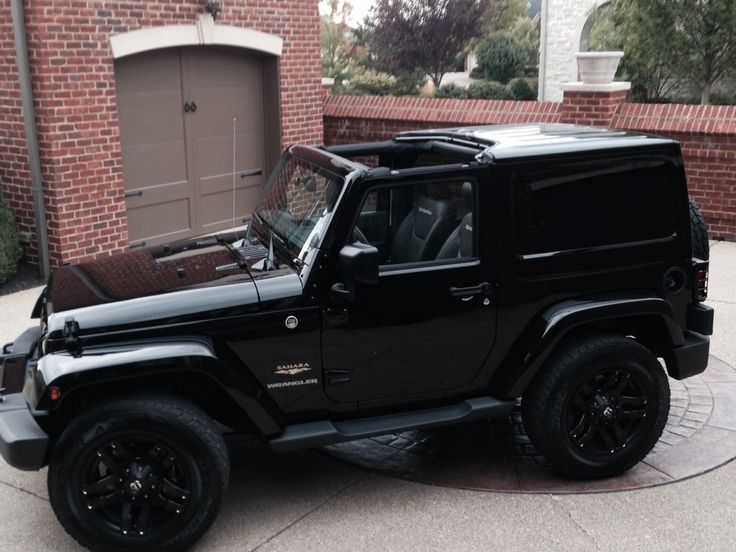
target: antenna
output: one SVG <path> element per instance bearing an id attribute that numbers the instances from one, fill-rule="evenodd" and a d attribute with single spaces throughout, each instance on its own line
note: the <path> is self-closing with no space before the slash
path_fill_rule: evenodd
<path id="1" fill-rule="evenodd" d="M 236 207 L 236 137 L 236 116 L 233 119 L 233 154 L 232 158 L 233 162 L 232 171 L 232 228 L 235 233 L 235 241 L 237 242 L 238 238 L 235 229 Z"/>

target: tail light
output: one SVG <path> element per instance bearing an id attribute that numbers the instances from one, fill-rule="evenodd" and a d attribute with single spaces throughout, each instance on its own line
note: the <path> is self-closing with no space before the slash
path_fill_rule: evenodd
<path id="1" fill-rule="evenodd" d="M 694 278 L 693 299 L 699 302 L 705 301 L 707 297 L 708 285 L 708 274 L 709 264 L 707 261 L 695 260 L 693 263 Z"/>

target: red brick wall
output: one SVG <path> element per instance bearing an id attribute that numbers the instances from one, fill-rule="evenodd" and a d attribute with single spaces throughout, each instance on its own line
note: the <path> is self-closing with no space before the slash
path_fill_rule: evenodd
<path id="1" fill-rule="evenodd" d="M 0 18 L 0 180 L 3 197 L 14 213 L 19 230 L 27 232 L 33 228 L 33 211 L 31 199 L 30 178 L 25 149 L 25 136 L 17 72 L 15 63 L 13 34 L 9 0 L 0 0 L 0 12 L 4 16 Z M 31 257 L 35 259 L 35 251 Z"/>
<path id="2" fill-rule="evenodd" d="M 708 106 L 663 104 L 659 105 L 645 104 L 623 104 L 611 123 L 614 127 L 664 135 L 678 140 L 682 146 L 690 191 L 701 207 L 706 217 L 711 235 L 736 241 L 736 106 Z"/>
<path id="3" fill-rule="evenodd" d="M 110 1 L 54 0 L 26 1 L 26 20 L 48 220 L 50 254 L 53 266 L 123 250 L 128 244 L 119 135 L 114 84 L 114 68 L 108 40 L 110 35 L 150 26 L 174 24 L 193 24 L 206 3 L 200 0 Z M 316 143 L 322 140 L 322 112 L 319 52 L 318 0 L 229 0 L 218 18 L 219 23 L 245 27 L 281 36 L 285 42 L 280 62 L 282 123 L 282 143 Z M 9 0 L 0 0 L 0 9 L 5 16 L 0 23 L 0 138 L 0 176 L 6 196 L 18 219 L 19 231 L 33 231 L 30 185 L 24 149 L 24 137 L 15 64 Z M 35 252 L 31 249 L 27 258 L 35 261 Z"/>
<path id="4" fill-rule="evenodd" d="M 561 122 L 606 126 L 672 137 L 682 144 L 690 192 L 701 206 L 713 237 L 736 240 L 736 106 L 698 106 L 625 103 L 625 93 L 567 92 L 563 103 L 517 102 L 485 100 L 462 100 L 404 97 L 326 96 L 324 112 L 325 143 L 330 144 L 383 140 L 402 130 L 463 125 L 538 122 Z"/>
<path id="5" fill-rule="evenodd" d="M 326 97 L 324 110 L 325 140 L 327 144 L 371 141 L 388 139 L 397 131 L 457 125 L 496 124 L 534 122 L 559 122 L 560 103 L 547 103 L 515 101 L 469 100 L 406 97 L 377 97 L 342 95 L 330 95 Z"/>
<path id="6" fill-rule="evenodd" d="M 621 91 L 609 93 L 601 92 L 564 92 L 564 99 L 560 113 L 560 123 L 601 126 L 609 126 L 612 119 L 626 99 L 626 91 Z"/>

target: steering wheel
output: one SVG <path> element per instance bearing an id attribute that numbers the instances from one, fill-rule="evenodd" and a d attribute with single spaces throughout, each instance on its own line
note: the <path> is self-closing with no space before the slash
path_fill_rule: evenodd
<path id="1" fill-rule="evenodd" d="M 360 242 L 364 244 L 369 244 L 368 240 L 361 230 L 356 225 L 353 230 L 353 235 L 352 235 L 354 242 Z"/>

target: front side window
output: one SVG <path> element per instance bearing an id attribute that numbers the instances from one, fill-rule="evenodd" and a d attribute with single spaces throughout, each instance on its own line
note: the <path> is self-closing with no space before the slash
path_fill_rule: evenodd
<path id="1" fill-rule="evenodd" d="M 466 178 L 447 181 L 422 183 L 378 188 L 368 193 L 362 204 L 351 239 L 377 246 L 382 265 L 396 265 L 450 260 L 474 256 L 473 220 L 475 207 L 474 182 Z"/>

